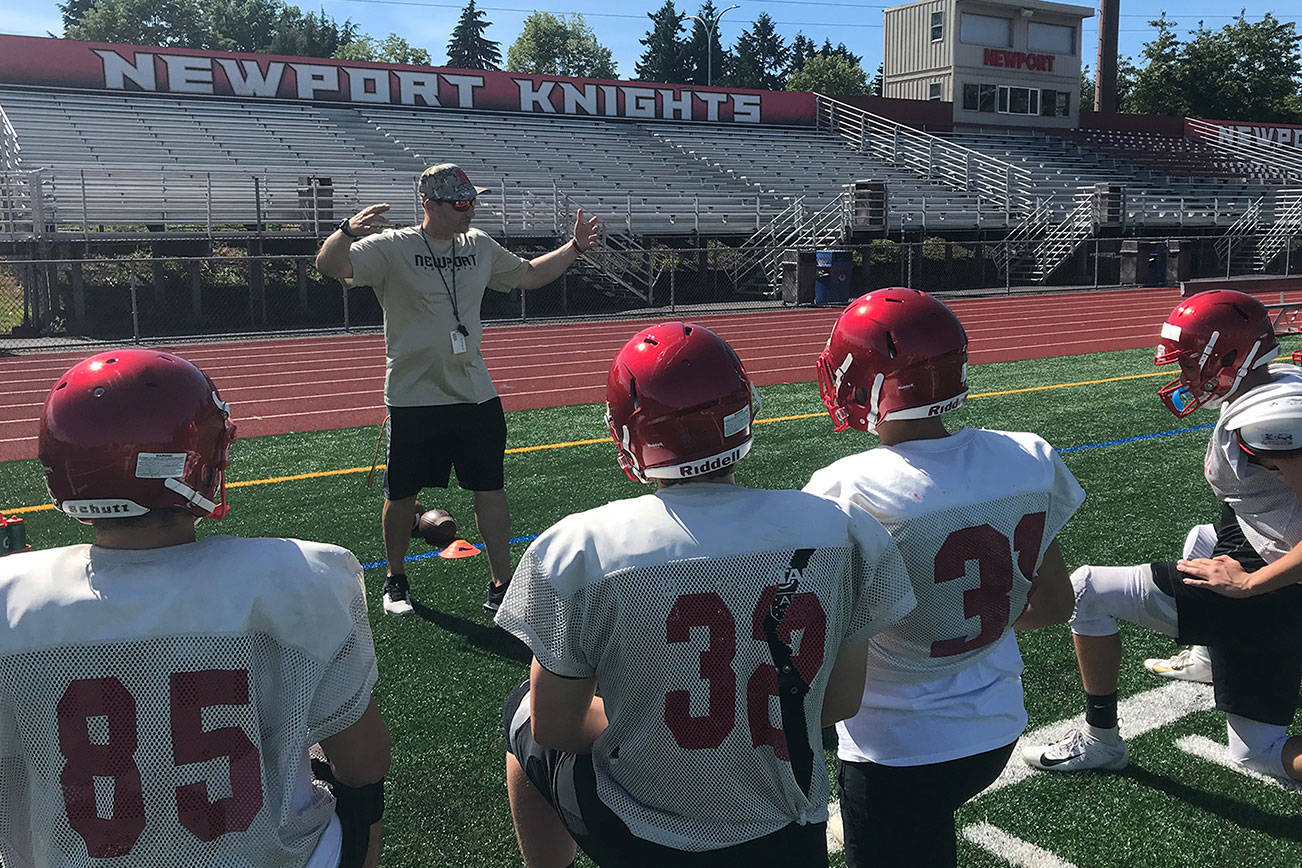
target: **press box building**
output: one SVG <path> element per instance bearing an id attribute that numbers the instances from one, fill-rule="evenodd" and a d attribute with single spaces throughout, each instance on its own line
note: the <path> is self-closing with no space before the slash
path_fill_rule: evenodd
<path id="1" fill-rule="evenodd" d="M 1035 0 L 1008 3 L 1001 0 L 923 0 L 886 9 L 883 97 L 952 102 L 954 123 L 1074 128 L 1077 124 L 1082 63 L 1082 21 L 1094 15 L 1092 8 Z"/>

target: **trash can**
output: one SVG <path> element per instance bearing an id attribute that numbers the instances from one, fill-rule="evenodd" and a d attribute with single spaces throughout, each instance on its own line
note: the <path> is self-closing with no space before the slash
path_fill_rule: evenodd
<path id="1" fill-rule="evenodd" d="M 1147 272 L 1145 286 L 1152 287 L 1166 286 L 1167 248 L 1166 244 L 1161 242 L 1153 242 L 1148 245 L 1148 253 Z"/>
<path id="2" fill-rule="evenodd" d="M 814 305 L 845 305 L 850 301 L 852 292 L 854 264 L 852 251 L 834 250 L 820 250 L 816 252 L 817 275 L 814 286 Z"/>
<path id="3" fill-rule="evenodd" d="M 813 303 L 814 299 L 816 270 L 814 255 L 811 251 L 799 251 L 792 249 L 783 252 L 780 263 L 783 303 L 789 305 L 805 305 Z"/>

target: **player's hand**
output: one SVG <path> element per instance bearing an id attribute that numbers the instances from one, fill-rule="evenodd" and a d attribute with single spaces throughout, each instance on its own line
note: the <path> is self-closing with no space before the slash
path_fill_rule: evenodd
<path id="1" fill-rule="evenodd" d="M 1260 589 L 1254 587 L 1252 580 L 1252 573 L 1245 571 L 1240 563 L 1228 555 L 1221 555 L 1214 558 L 1183 559 L 1177 562 L 1177 569 L 1187 574 L 1183 579 L 1184 584 L 1196 587 L 1203 587 L 1222 595 L 1234 598 L 1242 598 L 1261 593 Z"/>
<path id="2" fill-rule="evenodd" d="M 597 218 L 593 217 L 585 221 L 581 207 L 577 212 L 573 235 L 575 245 L 580 253 L 587 252 L 599 243 L 599 232 L 597 224 Z"/>
<path id="3" fill-rule="evenodd" d="M 391 208 L 387 202 L 368 206 L 349 219 L 349 229 L 355 235 L 362 237 L 378 233 L 393 225 L 382 215 Z"/>

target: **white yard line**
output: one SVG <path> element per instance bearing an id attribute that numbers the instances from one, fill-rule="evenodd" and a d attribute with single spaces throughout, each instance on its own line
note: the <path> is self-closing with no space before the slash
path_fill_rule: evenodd
<path id="1" fill-rule="evenodd" d="M 1193 713 L 1213 708 L 1212 686 L 1194 682 L 1172 681 L 1159 687 L 1129 697 L 1119 703 L 1118 712 L 1123 736 L 1130 739 L 1167 725 Z M 1037 771 L 1026 765 L 1021 757 L 1021 747 L 1025 744 L 1046 744 L 1061 739 L 1072 729 L 1082 725 L 1082 717 L 1078 715 L 1023 734 L 1000 777 L 975 798 L 981 797 L 1024 780 Z M 828 832 L 829 852 L 840 852 L 843 844 Z M 839 812 L 839 804 L 832 804 Z"/>
<path id="2" fill-rule="evenodd" d="M 1040 847 L 1011 835 L 988 823 L 982 822 L 963 828 L 962 833 L 963 837 L 990 853 L 1019 868 L 1076 868 L 1073 864 Z"/>
<path id="3" fill-rule="evenodd" d="M 1302 792 L 1302 784 L 1282 780 L 1278 778 L 1238 766 L 1228 758 L 1226 746 L 1202 736 L 1191 735 L 1182 737 L 1176 741 L 1177 747 L 1184 752 L 1208 761 L 1278 789 L 1295 792 Z"/>

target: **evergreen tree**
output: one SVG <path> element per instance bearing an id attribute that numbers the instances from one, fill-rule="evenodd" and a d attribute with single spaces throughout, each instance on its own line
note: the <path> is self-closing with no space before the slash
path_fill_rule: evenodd
<path id="1" fill-rule="evenodd" d="M 761 13 L 750 29 L 742 33 L 737 42 L 733 67 L 729 75 L 729 82 L 732 86 L 770 90 L 781 90 L 785 88 L 786 80 L 785 74 L 789 52 L 768 13 Z"/>
<path id="2" fill-rule="evenodd" d="M 1147 62 L 1138 72 L 1132 92 L 1124 105 L 1124 111 L 1137 113 L 1183 115 L 1188 113 L 1189 107 L 1184 97 L 1183 69 L 1180 60 L 1183 45 L 1174 30 L 1176 22 L 1167 19 L 1164 12 L 1157 19 L 1147 23 L 1158 30 L 1153 40 L 1145 44 L 1142 55 Z"/>
<path id="3" fill-rule="evenodd" d="M 459 20 L 451 35 L 447 48 L 449 67 L 467 69 L 484 69 L 495 70 L 499 68 L 501 63 L 501 54 L 498 42 L 489 40 L 484 36 L 484 32 L 491 22 L 484 20 L 484 11 L 476 9 L 476 0 L 470 0 L 462 12 Z"/>
<path id="4" fill-rule="evenodd" d="M 853 66 L 860 66 L 862 61 L 862 56 L 854 54 L 848 50 L 844 43 L 840 43 L 834 48 L 831 46 L 830 39 L 826 39 L 823 45 L 817 53 L 822 57 L 839 57 L 848 63 Z"/>
<path id="5" fill-rule="evenodd" d="M 79 24 L 86 14 L 94 7 L 96 0 L 66 0 L 66 2 L 59 3 L 58 7 L 62 15 L 65 31 Z"/>
<path id="6" fill-rule="evenodd" d="M 697 16 L 698 20 L 693 20 L 693 27 L 685 48 L 687 71 L 687 83 L 705 85 L 726 80 L 731 59 L 730 54 L 722 48 L 717 24 L 710 33 L 702 22 L 715 22 L 720 12 L 711 0 L 707 0 L 702 5 Z"/>
<path id="7" fill-rule="evenodd" d="M 634 69 L 639 80 L 673 83 L 685 83 L 688 79 L 690 66 L 686 47 L 680 38 L 683 28 L 684 14 L 677 11 L 672 0 L 666 0 L 663 6 L 654 13 L 646 13 L 652 22 L 652 27 L 639 42 L 646 48 Z"/>
<path id="8" fill-rule="evenodd" d="M 880 63 L 874 75 L 869 84 L 869 95 L 877 97 L 884 97 L 884 63 Z"/>
<path id="9" fill-rule="evenodd" d="M 788 75 L 794 75 L 800 72 L 807 60 L 818 53 L 815 43 L 801 32 L 798 32 L 789 49 L 790 53 L 788 60 Z"/>

